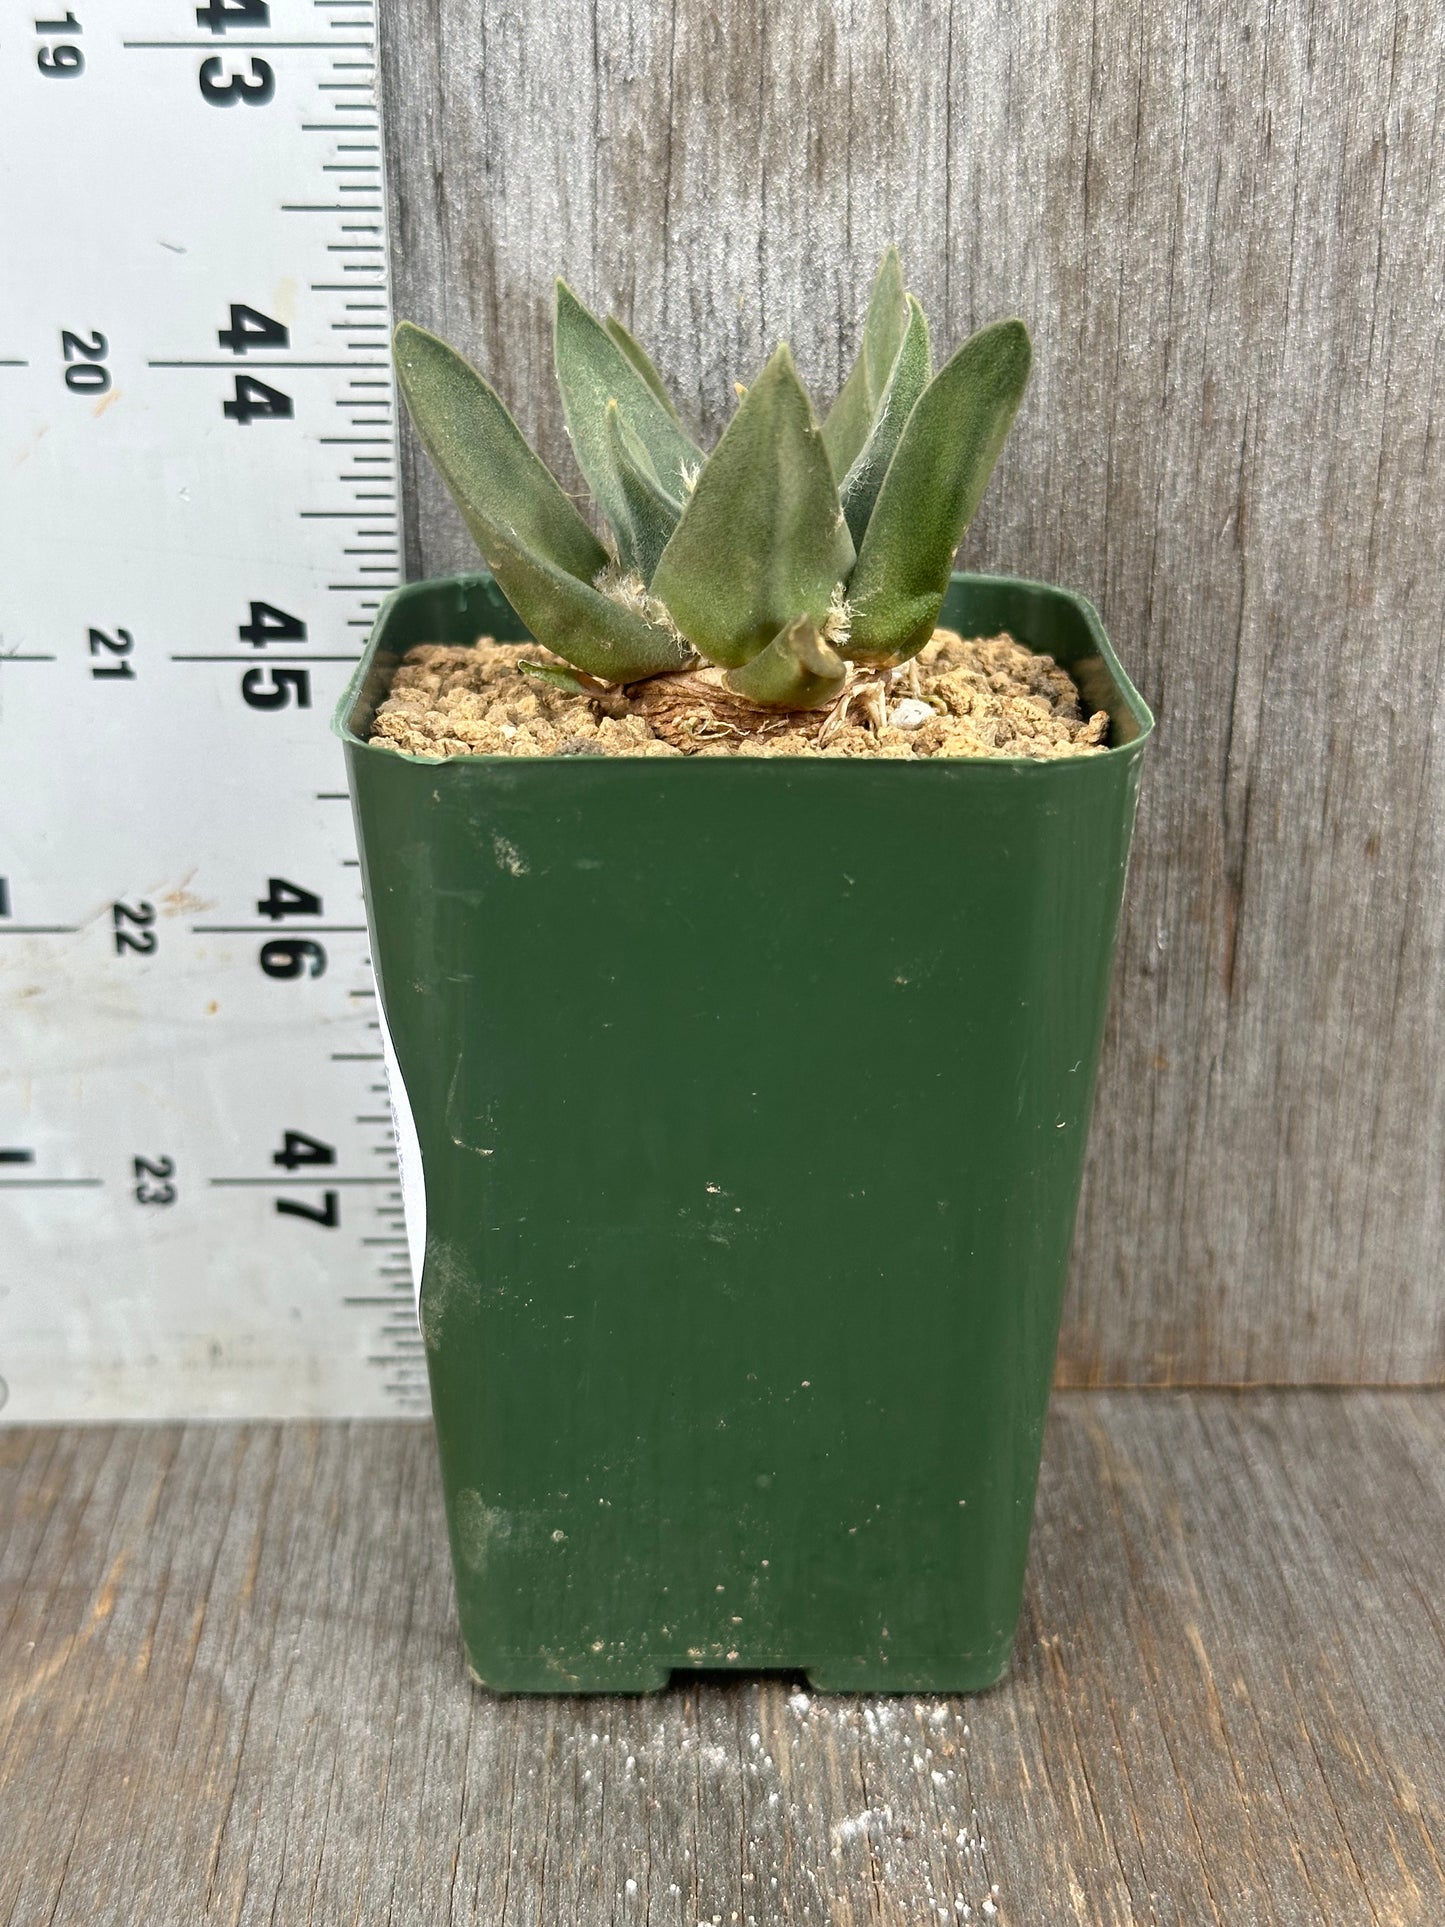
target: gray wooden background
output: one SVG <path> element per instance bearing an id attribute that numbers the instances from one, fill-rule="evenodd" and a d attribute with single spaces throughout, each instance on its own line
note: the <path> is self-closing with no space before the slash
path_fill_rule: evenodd
<path id="1" fill-rule="evenodd" d="M 1445 209 L 1440 128 L 1445 25 L 1432 9 L 1365 3 L 1064 6 L 1049 0 L 670 0 L 382 1 L 392 229 L 399 312 L 439 330 L 479 359 L 561 472 L 571 475 L 550 368 L 551 277 L 560 270 L 595 304 L 611 304 L 652 346 L 696 427 L 712 432 L 774 341 L 786 336 L 823 401 L 847 364 L 876 256 L 894 238 L 944 349 L 989 318 L 1021 313 L 1036 337 L 1035 381 L 962 561 L 1052 579 L 1089 593 L 1162 724 L 1147 775 L 1060 1366 L 1066 1383 L 1439 1381 L 1445 1361 L 1445 927 L 1445 733 L 1441 733 L 1445 502 L 1440 445 Z M 476 559 L 441 491 L 408 452 L 410 572 L 435 573 Z"/>

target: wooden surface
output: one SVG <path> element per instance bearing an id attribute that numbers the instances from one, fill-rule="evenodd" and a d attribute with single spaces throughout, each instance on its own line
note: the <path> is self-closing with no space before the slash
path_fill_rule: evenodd
<path id="1" fill-rule="evenodd" d="M 463 1679 L 429 1428 L 405 1423 L 0 1432 L 0 1899 L 4 1927 L 201 1927 L 210 1922 L 594 1927 L 617 1922 L 916 1926 L 945 1918 L 981 1927 L 1438 1922 L 1445 1914 L 1445 1394 L 1061 1394 L 1051 1422 L 1017 1666 L 1003 1687 L 973 1700 L 807 1698 L 787 1679 L 693 1679 L 647 1700 L 496 1701 Z"/>
<path id="2" fill-rule="evenodd" d="M 1061 1365 L 1071 1382 L 1439 1381 L 1445 1368 L 1445 1076 L 1445 730 L 1442 726 L 1445 474 L 1439 444 L 1443 24 L 1430 7 L 1130 5 L 1108 9 L 975 0 L 918 8 L 896 0 L 609 0 L 583 8 L 544 0 L 382 0 L 398 311 L 439 329 L 478 357 L 569 477 L 547 326 L 554 272 L 618 311 L 654 346 L 696 428 L 712 431 L 776 338 L 788 335 L 820 398 L 834 391 L 880 247 L 895 237 L 943 347 L 1007 311 L 1026 316 L 1037 339 L 1036 380 L 964 556 L 969 565 L 1049 578 L 1088 592 L 1162 722 L 1145 789 Z M 475 553 L 413 448 L 407 466 L 411 572 L 469 564 Z"/>

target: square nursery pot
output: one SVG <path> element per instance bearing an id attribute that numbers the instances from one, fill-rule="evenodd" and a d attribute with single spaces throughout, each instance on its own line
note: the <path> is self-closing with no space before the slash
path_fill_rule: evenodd
<path id="1" fill-rule="evenodd" d="M 1018 1613 L 1041 1444 L 1143 750 L 1153 723 L 1085 600 L 1026 580 L 956 575 L 941 619 L 968 634 L 1011 633 L 1064 663 L 1113 724 L 1105 753 L 1067 760 L 418 759 L 365 742 L 390 667 L 412 644 L 526 634 L 486 574 L 405 586 L 388 599 L 336 719 L 348 764 L 414 1238 L 425 1243 L 419 1299 L 465 1650 L 474 1676 L 499 1691 L 644 1690 L 687 1668 L 802 1669 L 817 1690 L 966 1691 L 988 1686 L 1007 1668 Z"/>

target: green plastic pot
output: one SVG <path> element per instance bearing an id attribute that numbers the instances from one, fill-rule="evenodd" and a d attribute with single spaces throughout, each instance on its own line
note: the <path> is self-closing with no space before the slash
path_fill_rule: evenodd
<path id="1" fill-rule="evenodd" d="M 1011 633 L 1065 663 L 1113 725 L 1106 753 L 1060 760 L 415 759 L 364 740 L 394 660 L 416 643 L 526 634 L 488 575 L 409 585 L 388 598 L 336 720 L 347 756 L 379 991 L 421 1157 L 427 1227 L 420 1304 L 463 1636 L 473 1675 L 499 1691 L 645 1690 L 680 1668 L 802 1669 L 817 1690 L 967 1691 L 990 1685 L 1007 1667 L 1018 1614 L 1040 1450 L 1143 750 L 1153 723 L 1084 599 L 1016 579 L 955 576 L 942 619 L 967 634 Z"/>

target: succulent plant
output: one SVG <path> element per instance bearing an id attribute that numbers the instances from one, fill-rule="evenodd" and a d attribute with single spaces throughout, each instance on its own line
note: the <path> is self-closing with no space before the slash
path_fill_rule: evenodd
<path id="1" fill-rule="evenodd" d="M 808 709 L 832 702 L 847 683 L 849 660 L 882 668 L 908 660 L 932 635 L 958 543 L 978 504 L 1027 384 L 1032 350 L 1022 321 L 1000 321 L 978 331 L 934 374 L 927 322 L 890 246 L 873 283 L 859 356 L 821 428 L 784 343 L 747 390 L 710 455 L 690 438 L 648 354 L 618 320 L 599 321 L 560 279 L 556 291 L 555 365 L 574 454 L 615 542 L 609 551 L 526 441 L 494 389 L 450 346 L 410 322 L 399 325 L 393 345 L 402 388 L 415 426 L 502 589 L 534 636 L 588 679 L 623 685 L 704 662 L 718 667 L 731 694 L 770 709 Z M 535 672 L 566 684 L 569 672 L 535 666 Z"/>

